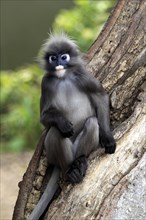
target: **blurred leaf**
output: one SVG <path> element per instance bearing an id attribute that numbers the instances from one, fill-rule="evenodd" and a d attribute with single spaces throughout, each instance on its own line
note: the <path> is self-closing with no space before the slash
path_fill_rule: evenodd
<path id="1" fill-rule="evenodd" d="M 1 139 L 2 151 L 6 150 L 10 150 L 14 151 L 19 150 L 23 150 L 27 148 L 34 147 L 39 137 L 41 132 L 41 128 L 39 120 L 39 113 L 40 91 L 40 86 L 42 75 L 42 70 L 35 66 L 30 66 L 29 68 L 21 69 L 15 72 L 1 72 L 1 96 L 0 103 L 1 123 L 0 121 L 1 129 Z"/>

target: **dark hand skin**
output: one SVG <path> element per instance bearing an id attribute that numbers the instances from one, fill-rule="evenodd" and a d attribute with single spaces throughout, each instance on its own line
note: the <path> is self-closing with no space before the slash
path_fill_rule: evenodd
<path id="1" fill-rule="evenodd" d="M 111 131 L 110 133 L 106 133 L 104 130 L 100 129 L 99 132 L 99 140 L 100 144 L 104 149 L 105 147 L 105 153 L 109 154 L 113 154 L 115 152 L 116 148 L 116 143 L 113 137 Z"/>

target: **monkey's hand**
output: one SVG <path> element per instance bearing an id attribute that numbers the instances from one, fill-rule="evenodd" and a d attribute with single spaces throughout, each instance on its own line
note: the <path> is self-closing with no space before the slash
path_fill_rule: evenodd
<path id="1" fill-rule="evenodd" d="M 116 148 L 116 143 L 111 132 L 109 133 L 110 132 L 106 133 L 103 129 L 102 132 L 100 129 L 99 137 L 99 141 L 101 145 L 101 146 L 105 148 L 105 153 L 109 154 L 113 154 L 115 152 Z"/>
<path id="2" fill-rule="evenodd" d="M 63 118 L 60 118 L 57 124 L 57 126 L 61 133 L 63 137 L 69 137 L 73 135 L 74 134 L 73 125 L 71 122 Z"/>

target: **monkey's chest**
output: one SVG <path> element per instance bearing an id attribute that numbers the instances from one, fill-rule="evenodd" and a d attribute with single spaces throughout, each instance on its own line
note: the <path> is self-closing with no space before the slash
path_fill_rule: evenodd
<path id="1" fill-rule="evenodd" d="M 86 94 L 78 90 L 74 85 L 70 84 L 61 84 L 57 89 L 56 94 L 54 98 L 54 105 L 58 110 L 62 112 L 65 117 L 75 125 L 73 126 L 77 125 L 78 126 L 85 122 L 86 119 L 94 114 L 94 110 L 93 110 L 89 99 Z"/>

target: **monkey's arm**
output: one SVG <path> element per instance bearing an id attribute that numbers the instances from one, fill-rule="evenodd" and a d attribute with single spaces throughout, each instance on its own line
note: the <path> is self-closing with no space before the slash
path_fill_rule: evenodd
<path id="1" fill-rule="evenodd" d="M 94 97 L 94 101 L 96 101 L 96 110 L 99 126 L 99 139 L 101 146 L 105 148 L 105 152 L 111 154 L 115 152 L 116 147 L 116 143 L 113 137 L 110 127 L 110 116 L 109 111 L 110 113 L 109 106 L 109 97 L 106 93 L 102 93 L 101 95 L 100 93 L 95 96 L 97 97 Z"/>
<path id="2" fill-rule="evenodd" d="M 73 135 L 73 126 L 71 122 L 67 120 L 63 114 L 52 104 L 53 102 L 53 94 L 55 94 L 55 85 L 54 81 L 50 80 L 48 84 L 48 78 L 46 77 L 45 76 L 42 82 L 42 93 L 40 103 L 40 120 L 43 125 L 47 128 L 49 128 L 52 126 L 54 126 L 59 129 L 59 130 L 62 134 L 62 136 L 67 137 L 69 137 Z"/>
<path id="3" fill-rule="evenodd" d="M 83 73 L 82 71 L 84 70 L 80 70 L 80 72 L 77 72 L 76 75 L 76 84 L 77 84 L 79 88 L 83 89 L 91 99 L 91 101 L 95 109 L 97 115 L 99 126 L 99 138 L 101 146 L 105 148 L 105 152 L 108 153 L 114 153 L 116 148 L 116 144 L 111 131 L 110 126 L 110 122 L 109 97 L 108 95 L 101 84 L 98 80 L 94 78 L 90 75 L 85 72 Z"/>
<path id="4" fill-rule="evenodd" d="M 42 112 L 41 117 L 41 123 L 46 127 L 51 128 L 49 127 L 54 126 L 59 129 L 60 133 L 61 131 L 62 136 L 67 137 L 69 137 L 73 135 L 73 124 L 64 117 L 58 110 L 53 107 L 50 106 L 49 108 Z"/>

